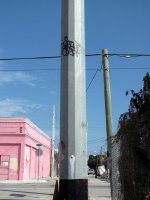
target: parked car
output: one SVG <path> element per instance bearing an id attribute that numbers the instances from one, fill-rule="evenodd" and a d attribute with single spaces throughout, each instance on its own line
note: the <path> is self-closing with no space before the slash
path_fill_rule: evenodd
<path id="1" fill-rule="evenodd" d="M 90 174 L 94 175 L 95 173 L 94 169 L 88 169 L 88 176 Z"/>

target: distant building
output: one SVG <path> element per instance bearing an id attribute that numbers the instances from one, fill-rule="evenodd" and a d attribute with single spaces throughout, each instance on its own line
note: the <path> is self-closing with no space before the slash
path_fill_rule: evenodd
<path id="1" fill-rule="evenodd" d="M 28 119 L 26 118 L 0 118 L 0 180 L 22 180 L 35 179 L 39 177 L 46 177 L 50 176 L 51 144 L 51 139 L 41 130 Z M 39 147 L 41 149 L 40 153 L 43 154 L 38 157 L 38 151 Z M 38 147 L 37 144 L 41 144 L 43 146 Z M 38 168 L 38 162 L 39 164 L 39 171 Z"/>

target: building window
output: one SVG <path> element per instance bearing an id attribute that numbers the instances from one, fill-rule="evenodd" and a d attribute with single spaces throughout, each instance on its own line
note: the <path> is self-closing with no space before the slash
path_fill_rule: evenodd
<path id="1" fill-rule="evenodd" d="M 9 165 L 9 156 L 4 155 L 0 155 L 0 167 L 8 167 Z"/>

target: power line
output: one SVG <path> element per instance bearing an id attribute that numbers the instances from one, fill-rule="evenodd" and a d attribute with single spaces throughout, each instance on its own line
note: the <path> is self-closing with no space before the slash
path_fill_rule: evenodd
<path id="1" fill-rule="evenodd" d="M 58 68 L 36 68 L 38 69 L 34 68 L 36 69 L 0 69 L 0 72 L 13 72 L 28 71 L 59 71 L 62 69 Z M 88 68 L 85 70 L 90 71 L 94 71 L 98 69 L 96 68 Z"/>
<path id="2" fill-rule="evenodd" d="M 52 69 L 46 68 L 39 68 L 35 69 L 10 69 L 2 70 L 4 69 L 0 70 L 0 72 L 21 72 L 24 71 L 22 72 L 27 71 L 60 71 L 60 68 L 50 68 Z"/>
<path id="3" fill-rule="evenodd" d="M 95 78 L 99 70 L 98 68 L 95 73 L 94 74 L 94 75 L 91 80 L 88 86 L 87 87 L 86 92 L 87 92 Z"/>
<path id="4" fill-rule="evenodd" d="M 36 69 L 0 69 L 0 72 L 18 72 L 22 71 L 20 72 L 24 71 L 22 72 L 27 71 L 59 71 L 62 69 L 58 68 L 36 68 L 38 69 L 34 68 Z M 150 67 L 110 67 L 110 70 L 145 70 L 150 69 Z M 86 71 L 96 71 L 94 70 L 98 71 L 96 70 L 100 71 L 102 69 L 98 68 L 87 68 Z"/>
<path id="5" fill-rule="evenodd" d="M 58 56 L 42 56 L 28 57 L 20 57 L 6 58 L 0 58 L 0 61 L 10 61 L 25 60 L 36 60 L 51 59 L 57 59 L 62 57 L 60 56 L 56 55 Z M 87 54 L 84 56 L 89 57 L 95 56 L 99 56 L 102 54 Z"/>
<path id="6" fill-rule="evenodd" d="M 99 56 L 103 55 L 101 54 L 87 54 L 84 56 L 88 57 Z"/>
<path id="7" fill-rule="evenodd" d="M 59 71 L 62 69 L 58 68 L 36 68 L 38 69 L 34 68 L 36 69 L 0 69 L 0 72 L 18 72 L 22 71 L 20 72 L 24 71 L 22 72 L 27 71 Z M 142 67 L 144 68 L 140 67 L 112 67 L 114 68 L 110 67 L 110 70 L 145 70 L 150 69 L 150 67 Z M 96 70 L 100 71 L 102 69 L 98 68 L 87 68 L 86 71 L 96 71 L 94 70 L 98 71 Z"/>
<path id="8" fill-rule="evenodd" d="M 20 57 L 4 58 L 0 58 L 0 61 L 10 61 L 25 60 L 34 60 L 49 59 L 57 59 L 62 57 L 59 55 L 56 56 L 43 56 L 27 57 Z M 150 54 L 141 54 L 135 53 L 137 54 L 133 53 L 135 54 L 131 53 L 126 53 L 122 54 L 118 53 L 110 53 L 106 55 L 111 56 L 117 56 L 126 58 L 141 57 L 150 57 Z M 98 53 L 94 53 L 92 54 L 87 54 L 84 56 L 89 57 L 101 56 L 103 55 Z"/>
<path id="9" fill-rule="evenodd" d="M 99 70 L 100 72 L 103 68 L 103 62 L 101 65 L 101 68 L 97 68 L 96 72 L 95 73 L 88 86 L 86 90 L 86 92 L 87 92 L 95 78 Z"/>
<path id="10" fill-rule="evenodd" d="M 110 53 L 106 55 L 111 56 L 117 56 L 127 58 L 141 57 L 150 57 L 150 54 L 137 54 L 139 53 L 135 54 L 136 53 L 132 54 L 134 53 L 130 53 L 118 54 L 120 53 L 110 54 Z"/>
<path id="11" fill-rule="evenodd" d="M 0 58 L 0 61 L 10 61 L 23 60 L 36 60 L 39 59 L 37 60 L 46 59 L 54 59 L 62 57 L 60 56 L 42 56 L 44 57 L 40 56 L 38 57 L 22 57 L 8 58 Z"/>
<path id="12" fill-rule="evenodd" d="M 137 70 L 150 69 L 150 67 L 143 67 L 145 68 L 139 67 L 121 67 L 123 68 L 119 67 L 115 67 L 111 68 L 112 67 L 108 68 L 111 70 L 115 69 L 120 70 L 132 70 L 136 69 Z"/>

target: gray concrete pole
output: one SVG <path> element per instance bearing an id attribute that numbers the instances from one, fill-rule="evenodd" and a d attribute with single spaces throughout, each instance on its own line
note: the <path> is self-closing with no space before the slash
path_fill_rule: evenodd
<path id="1" fill-rule="evenodd" d="M 52 148 L 51 163 L 51 177 L 54 177 L 54 158 L 55 144 L 55 105 L 53 105 L 52 112 Z"/>
<path id="2" fill-rule="evenodd" d="M 40 148 L 39 146 L 38 153 L 38 181 L 40 177 L 40 158 L 39 153 L 40 155 L 39 150 L 40 152 Z"/>
<path id="3" fill-rule="evenodd" d="M 111 100 L 110 83 L 109 68 L 108 55 L 108 51 L 107 49 L 103 49 L 102 52 L 103 71 L 104 81 L 104 86 L 105 104 L 106 121 L 107 137 L 107 150 L 108 148 L 107 154 L 108 164 L 110 172 L 110 177 L 111 193 L 111 197 L 112 195 L 112 158 L 111 153 L 112 155 L 111 146 L 111 140 L 113 135 L 112 126 L 112 111 Z"/>
<path id="4" fill-rule="evenodd" d="M 62 0 L 62 19 L 61 26 L 62 24 L 61 41 L 61 102 L 60 125 L 60 176 L 59 189 L 60 199 L 75 200 L 88 200 L 88 192 L 87 169 L 87 136 L 86 113 L 85 71 L 85 44 L 84 21 L 84 0 Z"/>

